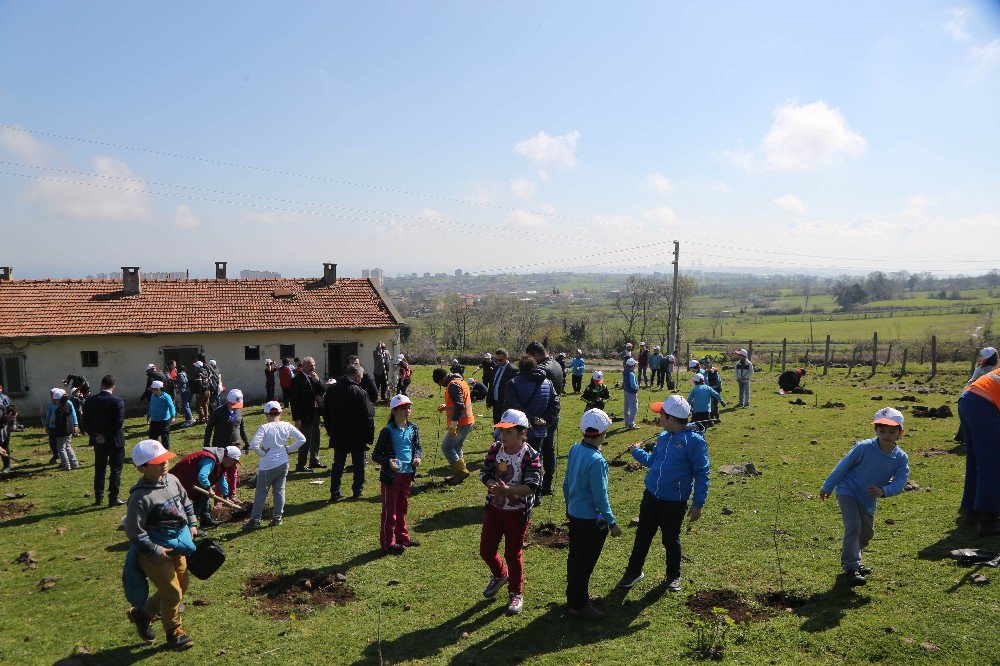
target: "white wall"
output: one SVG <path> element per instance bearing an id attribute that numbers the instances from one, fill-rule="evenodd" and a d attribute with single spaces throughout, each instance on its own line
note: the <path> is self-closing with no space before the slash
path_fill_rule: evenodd
<path id="1" fill-rule="evenodd" d="M 100 379 L 107 374 L 114 374 L 117 382 L 117 392 L 132 409 L 140 405 L 138 399 L 145 387 L 145 366 L 154 362 L 160 370 L 164 366 L 162 349 L 172 347 L 201 347 L 207 358 L 216 360 L 222 372 L 225 386 L 242 390 L 248 402 L 261 402 L 265 396 L 264 377 L 264 359 L 270 358 L 279 363 L 279 344 L 294 344 L 297 357 L 315 356 L 320 376 L 326 375 L 326 343 L 359 343 L 358 355 L 364 368 L 371 370 L 372 353 L 378 341 L 384 341 L 394 357 L 399 350 L 399 334 L 397 328 L 363 330 L 275 331 L 193 334 L 171 334 L 140 336 L 97 336 L 39 339 L 17 342 L 16 348 L 0 344 L 0 354 L 24 354 L 27 394 L 12 397 L 25 417 L 36 417 L 49 401 L 48 390 L 60 386 L 68 373 L 86 376 L 94 392 L 99 390 Z M 80 351 L 98 351 L 98 367 L 82 367 Z M 260 345 L 260 360 L 245 360 L 245 348 L 249 345 Z"/>

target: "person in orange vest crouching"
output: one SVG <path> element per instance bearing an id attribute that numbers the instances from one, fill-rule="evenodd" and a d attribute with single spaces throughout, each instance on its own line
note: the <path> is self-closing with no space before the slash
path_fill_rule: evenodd
<path id="1" fill-rule="evenodd" d="M 475 421 L 472 404 L 470 387 L 460 374 L 447 372 L 444 368 L 436 368 L 433 372 L 432 377 L 434 382 L 445 389 L 445 403 L 439 406 L 438 410 L 446 413 L 447 431 L 441 445 L 442 452 L 456 473 L 447 481 L 451 485 L 456 485 L 464 481 L 470 473 L 464 460 L 463 445 L 473 428 Z"/>

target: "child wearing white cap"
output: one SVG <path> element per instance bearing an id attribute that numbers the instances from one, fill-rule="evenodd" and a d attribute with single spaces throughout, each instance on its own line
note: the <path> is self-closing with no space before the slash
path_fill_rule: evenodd
<path id="1" fill-rule="evenodd" d="M 493 598 L 506 581 L 509 595 L 507 610 L 508 615 L 519 615 L 523 608 L 523 545 L 534 501 L 542 481 L 542 467 L 540 454 L 528 444 L 527 439 L 531 427 L 525 412 L 509 408 L 494 426 L 499 432 L 499 440 L 492 445 L 486 454 L 480 477 L 488 489 L 480 542 L 480 555 L 490 569 L 491 577 L 483 593 L 486 598 Z M 504 540 L 504 558 L 498 555 L 500 540 Z"/>
<path id="2" fill-rule="evenodd" d="M 602 620 L 605 614 L 593 606 L 589 591 L 589 581 L 598 560 L 608 534 L 617 537 L 622 534 L 612 511 L 608 494 L 608 464 L 601 452 L 601 447 L 606 440 L 606 432 L 612 423 L 610 418 L 603 410 L 591 409 L 583 414 L 580 424 L 583 437 L 579 443 L 573 445 L 569 451 L 563 489 L 569 526 L 569 552 L 567 562 L 567 599 L 570 616 L 580 619 Z"/>
<path id="3" fill-rule="evenodd" d="M 607 401 L 611 399 L 610 392 L 605 383 L 603 372 L 598 370 L 593 372 L 590 383 L 583 393 L 581 399 L 585 402 L 586 410 L 595 409 L 604 410 Z"/>
<path id="4" fill-rule="evenodd" d="M 167 646 L 175 650 L 184 650 L 193 646 L 193 641 L 182 628 L 180 606 L 188 581 L 186 557 L 195 551 L 193 537 L 197 535 L 198 522 L 191 502 L 179 479 L 168 473 L 169 460 L 176 455 L 164 448 L 160 442 L 151 439 L 139 442 L 132 450 L 132 461 L 143 476 L 130 491 L 124 526 L 130 545 L 122 576 L 127 600 L 132 604 L 127 615 L 143 640 L 151 644 L 155 639 L 150 619 L 159 615 L 166 634 Z M 149 597 L 145 577 L 151 580 L 157 591 Z"/>
<path id="5" fill-rule="evenodd" d="M 862 563 L 862 552 L 873 536 L 874 518 L 878 498 L 894 496 L 902 492 L 909 475 L 908 456 L 896 445 L 904 431 L 904 417 L 897 409 L 883 408 L 876 412 L 872 423 L 876 437 L 858 442 L 838 464 L 823 483 L 820 496 L 825 501 L 835 490 L 842 515 L 844 530 L 841 558 L 841 565 L 850 585 L 864 585 L 872 570 Z"/>
<path id="6" fill-rule="evenodd" d="M 173 473 L 191 496 L 195 510 L 203 527 L 212 527 L 219 524 L 211 515 L 208 495 L 195 490 L 195 486 L 204 490 L 209 491 L 218 483 L 223 497 L 230 496 L 226 472 L 239 465 L 241 461 L 241 450 L 234 445 L 223 448 L 211 447 L 198 450 L 184 456 L 174 467 Z"/>
<path id="7" fill-rule="evenodd" d="M 646 451 L 637 442 L 629 446 L 633 459 L 649 469 L 644 480 L 645 489 L 640 506 L 639 523 L 628 565 L 617 587 L 628 590 L 644 577 L 643 568 L 652 540 L 658 529 L 662 531 L 662 538 L 666 551 L 666 578 L 668 591 L 677 592 L 681 589 L 680 573 L 681 553 L 680 530 L 686 510 L 691 522 L 699 519 L 708 494 L 710 465 L 706 441 L 702 435 L 686 426 L 692 408 L 681 396 L 671 395 L 663 401 L 650 404 L 650 409 L 658 415 L 661 432 L 651 453 Z M 688 510 L 687 503 L 693 491 L 692 507 Z"/>
<path id="8" fill-rule="evenodd" d="M 51 401 L 47 407 L 45 425 L 53 455 L 51 462 L 60 461 L 60 470 L 69 471 L 80 467 L 71 443 L 72 437 L 78 430 L 78 423 L 75 409 L 66 391 L 60 388 L 53 388 L 50 392 Z"/>
<path id="9" fill-rule="evenodd" d="M 272 400 L 266 403 L 263 408 L 266 420 L 257 430 L 248 447 L 260 457 L 258 467 L 254 498 L 250 521 L 243 528 L 249 530 L 259 527 L 269 489 L 273 493 L 272 526 L 281 525 L 285 500 L 285 492 L 288 469 L 288 454 L 297 450 L 306 442 L 306 437 L 291 424 L 281 421 L 282 408 L 280 403 Z"/>
<path id="10" fill-rule="evenodd" d="M 984 347 L 980 353 L 980 357 L 971 377 L 967 382 L 968 385 L 974 382 L 984 375 L 989 373 L 996 369 L 998 365 L 998 353 L 996 348 L 992 347 Z"/>
<path id="11" fill-rule="evenodd" d="M 582 385 L 582 380 L 585 374 L 586 366 L 582 350 L 577 349 L 570 364 L 572 387 L 575 394 L 580 393 Z"/>
<path id="12" fill-rule="evenodd" d="M 692 410 L 692 422 L 699 422 L 707 426 L 713 422 L 711 412 L 713 399 L 724 406 L 727 404 L 718 392 L 705 383 L 705 376 L 699 371 L 692 378 L 694 385 L 687 398 Z"/>
<path id="13" fill-rule="evenodd" d="M 750 402 L 750 379 L 754 373 L 754 367 L 749 358 L 748 350 L 740 348 L 737 352 L 738 359 L 735 365 L 734 373 L 739 391 L 738 408 L 749 408 Z"/>
<path id="14" fill-rule="evenodd" d="M 171 396 L 164 391 L 164 382 L 155 379 L 149 386 L 149 404 L 147 412 L 148 425 L 148 439 L 160 439 L 165 449 L 170 450 L 170 431 L 173 419 L 176 414 L 176 408 Z"/>
<path id="15" fill-rule="evenodd" d="M 418 426 L 411 422 L 412 403 L 408 396 L 400 394 L 389 400 L 390 417 L 386 426 L 380 431 L 372 453 L 372 460 L 381 465 L 380 473 L 382 508 L 379 540 L 383 552 L 400 555 L 405 548 L 419 546 L 420 542 L 410 537 L 406 517 L 410 492 L 415 472 L 422 460 L 422 450 Z"/>
<path id="16" fill-rule="evenodd" d="M 650 388 L 655 387 L 662 389 L 663 383 L 660 377 L 659 372 L 662 356 L 659 345 L 655 344 L 649 357 L 649 374 L 650 376 L 648 385 Z"/>
<path id="17" fill-rule="evenodd" d="M 625 368 L 623 374 L 624 408 L 623 409 L 626 428 L 630 430 L 636 428 L 635 422 L 638 406 L 638 398 L 637 394 L 640 388 L 635 372 L 637 361 L 633 358 L 628 358 L 625 362 Z"/>

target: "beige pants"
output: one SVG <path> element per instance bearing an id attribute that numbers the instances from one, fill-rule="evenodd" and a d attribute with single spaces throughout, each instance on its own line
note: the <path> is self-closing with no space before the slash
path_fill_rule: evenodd
<path id="1" fill-rule="evenodd" d="M 168 560 L 158 556 L 142 554 L 139 558 L 140 567 L 155 587 L 157 591 L 148 598 L 144 610 L 148 617 L 160 616 L 165 631 L 168 635 L 181 624 L 179 605 L 188 586 L 188 578 L 186 558 L 182 555 L 172 554 Z"/>

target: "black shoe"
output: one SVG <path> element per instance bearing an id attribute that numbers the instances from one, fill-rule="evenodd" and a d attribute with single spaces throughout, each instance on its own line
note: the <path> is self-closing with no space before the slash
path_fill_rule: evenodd
<path id="1" fill-rule="evenodd" d="M 294 469 L 293 471 L 296 473 L 303 473 L 307 471 L 307 467 L 297 465 Z"/>
<path id="2" fill-rule="evenodd" d="M 868 582 L 859 570 L 851 570 L 844 573 L 847 581 L 850 586 L 863 586 Z"/>
<path id="3" fill-rule="evenodd" d="M 616 586 L 620 589 L 630 589 L 645 577 L 643 571 L 636 574 L 626 571 Z"/>
<path id="4" fill-rule="evenodd" d="M 59 463 L 59 459 L 58 456 L 52 456 L 49 461 L 49 464 L 54 464 Z"/>
<path id="5" fill-rule="evenodd" d="M 681 589 L 681 582 L 679 578 L 675 578 L 670 580 L 667 584 L 667 590 L 671 592 L 679 592 Z"/>
<path id="6" fill-rule="evenodd" d="M 544 488 L 542 489 L 540 494 L 543 496 L 551 496 L 553 493 L 551 487 L 549 488 Z"/>
<path id="7" fill-rule="evenodd" d="M 185 650 L 194 646 L 194 642 L 192 638 L 185 633 L 182 627 L 179 626 L 167 636 L 166 645 L 171 649 L 177 651 Z"/>
<path id="8" fill-rule="evenodd" d="M 210 515 L 205 514 L 199 521 L 200 527 L 204 528 L 208 528 L 215 527 L 223 523 L 216 520 Z"/>
<path id="9" fill-rule="evenodd" d="M 130 622 L 135 625 L 139 637 L 149 644 L 152 644 L 155 640 L 155 633 L 151 625 L 150 618 L 145 614 L 143 610 L 137 607 L 132 607 L 127 612 L 127 616 Z"/>
<path id="10" fill-rule="evenodd" d="M 404 553 L 405 547 L 399 544 L 395 544 L 384 550 L 386 554 L 396 555 L 400 555 Z"/>
<path id="11" fill-rule="evenodd" d="M 102 506 L 104 501 L 102 496 L 97 496 L 93 502 L 93 506 Z"/>
<path id="12" fill-rule="evenodd" d="M 328 466 L 318 461 L 313 461 L 315 462 L 310 463 L 309 468 L 312 469 L 324 469 Z"/>
<path id="13" fill-rule="evenodd" d="M 416 547 L 417 547 L 421 546 L 421 542 L 419 540 L 411 539 L 410 541 L 400 544 L 407 548 Z"/>
<path id="14" fill-rule="evenodd" d="M 343 499 L 343 495 L 340 493 L 335 493 L 337 494 L 332 494 L 329 500 L 329 503 L 336 503 Z"/>
<path id="15" fill-rule="evenodd" d="M 979 520 L 978 535 L 984 537 L 1000 535 L 1000 514 L 988 512 L 979 512 Z"/>
<path id="16" fill-rule="evenodd" d="M 114 507 L 123 506 L 127 504 L 126 502 L 117 497 L 109 499 L 109 507 Z"/>
<path id="17" fill-rule="evenodd" d="M 363 497 L 361 492 L 355 492 L 354 494 L 353 492 L 351 499 L 354 500 L 359 500 Z"/>
<path id="18" fill-rule="evenodd" d="M 858 567 L 857 571 L 864 576 L 867 576 L 873 573 L 872 569 L 862 564 Z"/>

